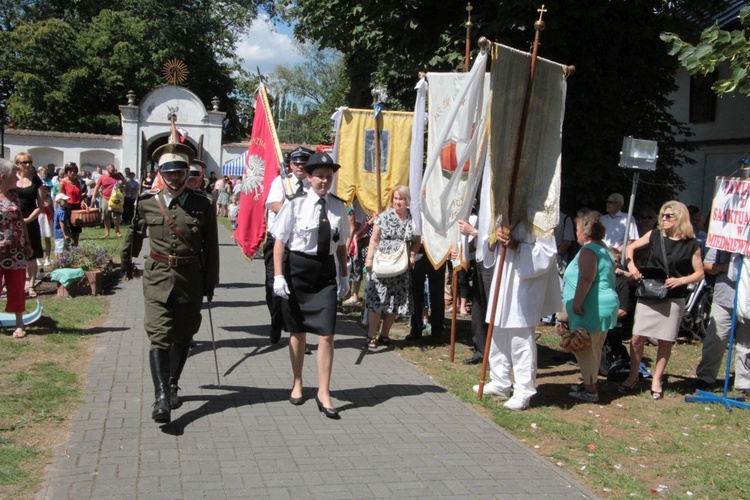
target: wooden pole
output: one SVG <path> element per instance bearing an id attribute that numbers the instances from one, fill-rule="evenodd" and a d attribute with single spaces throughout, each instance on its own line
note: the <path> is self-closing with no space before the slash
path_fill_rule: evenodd
<path id="1" fill-rule="evenodd" d="M 471 21 L 471 12 L 473 8 L 469 1 L 466 8 L 467 14 L 467 22 L 465 23 L 466 31 L 465 61 L 465 72 L 469 72 L 470 66 L 470 39 L 471 29 L 473 25 Z"/>
<path id="2" fill-rule="evenodd" d="M 458 271 L 454 270 L 452 280 L 453 294 L 453 299 L 451 319 L 450 345 L 449 356 L 449 361 L 454 363 L 456 334 L 456 327 L 458 303 L 457 299 L 458 295 L 457 291 L 458 287 Z"/>
<path id="3" fill-rule="evenodd" d="M 381 195 L 382 191 L 381 182 L 380 148 L 380 124 L 381 116 L 378 112 L 374 117 L 375 126 L 374 129 L 374 166 L 376 173 L 376 183 L 377 205 L 377 213 L 380 214 L 383 210 Z"/>
<path id="4" fill-rule="evenodd" d="M 263 103 L 268 124 L 271 130 L 277 157 L 279 171 L 282 179 L 285 193 L 285 196 L 289 199 L 293 198 L 295 194 L 291 186 L 290 180 L 287 174 L 282 152 L 278 136 L 273 117 L 270 113 L 270 107 L 266 90 L 265 85 L 261 82 L 259 86 L 259 93 Z"/>
<path id="5" fill-rule="evenodd" d="M 454 269 L 452 280 L 452 304 L 451 327 L 450 340 L 449 361 L 454 362 L 456 336 L 456 324 L 458 300 L 458 273 L 461 269 Z M 467 74 L 470 70 L 470 55 L 471 43 L 470 39 L 472 23 L 471 20 L 471 12 L 473 8 L 469 1 L 466 8 L 467 14 L 467 22 L 465 23 L 466 31 L 465 64 L 465 71 Z"/>
<path id="6" fill-rule="evenodd" d="M 519 128 L 519 132 L 510 185 L 508 209 L 508 225 L 512 224 L 512 214 L 521 157 L 530 104 L 541 32 L 545 27 L 542 17 L 547 10 L 543 6 L 537 11 L 541 13 L 539 19 L 534 23 L 535 33 L 531 57 L 529 78 L 527 84 L 525 96 Z M 488 328 L 478 390 L 478 399 L 482 398 L 490 349 L 491 345 L 499 293 L 502 282 L 503 269 L 506 256 L 507 247 L 503 245 L 496 269 L 497 278 L 490 309 L 491 313 Z"/>

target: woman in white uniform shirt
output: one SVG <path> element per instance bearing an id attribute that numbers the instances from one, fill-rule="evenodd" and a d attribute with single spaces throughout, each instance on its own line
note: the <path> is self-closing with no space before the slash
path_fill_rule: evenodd
<path id="1" fill-rule="evenodd" d="M 305 196 L 296 198 L 284 204 L 277 215 L 271 231 L 276 239 L 274 250 L 274 293 L 282 297 L 282 311 L 285 326 L 290 332 L 290 354 L 294 378 L 290 401 L 294 405 L 304 404 L 302 374 L 306 331 L 320 336 L 317 352 L 319 385 L 316 400 L 319 410 L 329 418 L 340 418 L 330 399 L 330 380 L 333 361 L 337 298 L 337 274 L 339 275 L 338 298 L 342 298 L 349 290 L 345 242 L 349 235 L 349 226 L 343 201 L 329 193 L 334 174 L 340 167 L 326 153 L 316 153 L 311 156 L 306 167 L 310 187 Z M 338 256 L 339 274 L 337 271 L 333 251 Z M 285 246 L 288 252 L 285 260 Z"/>

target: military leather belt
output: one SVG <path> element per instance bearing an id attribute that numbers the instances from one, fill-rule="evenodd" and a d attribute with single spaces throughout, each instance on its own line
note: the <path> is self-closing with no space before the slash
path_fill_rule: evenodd
<path id="1" fill-rule="evenodd" d="M 197 263 L 199 262 L 198 256 L 176 256 L 174 255 L 164 256 L 151 251 L 149 256 L 155 261 L 164 264 L 174 268 L 179 266 Z"/>

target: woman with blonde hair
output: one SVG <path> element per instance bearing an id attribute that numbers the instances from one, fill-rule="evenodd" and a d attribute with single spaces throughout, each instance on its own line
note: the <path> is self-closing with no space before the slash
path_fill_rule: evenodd
<path id="1" fill-rule="evenodd" d="M 690 294 L 687 285 L 700 282 L 704 277 L 700 246 L 695 237 L 688 210 L 682 202 L 672 200 L 665 203 L 660 209 L 658 226 L 627 247 L 626 254 L 629 271 L 636 281 L 642 278 L 641 272 L 633 261 L 634 254 L 638 249 L 648 247 L 649 251 L 644 267 L 659 268 L 665 270 L 667 277 L 665 283 L 668 296 L 664 299 L 639 299 L 636 307 L 631 345 L 631 364 L 630 375 L 619 388 L 620 392 L 631 393 L 639 379 L 639 369 L 646 339 L 650 337 L 658 340 L 657 354 L 650 392 L 653 399 L 658 400 L 663 398 L 662 378 L 671 354 L 672 346 L 676 340 L 685 303 L 685 298 Z"/>
<path id="2" fill-rule="evenodd" d="M 379 215 L 374 222 L 366 259 L 365 266 L 371 277 L 366 286 L 365 293 L 365 301 L 368 312 L 368 324 L 369 328 L 367 346 L 375 349 L 378 344 L 378 331 L 382 319 L 382 326 L 379 339 L 380 343 L 386 345 L 390 344 L 389 332 L 398 315 L 409 316 L 413 313 L 410 267 L 414 267 L 414 257 L 421 244 L 421 239 L 409 211 L 410 197 L 409 188 L 398 184 L 391 193 L 391 206 Z M 409 252 L 409 265 L 405 272 L 395 276 L 381 278 L 373 270 L 373 259 L 377 253 L 392 254 L 404 241 Z"/>

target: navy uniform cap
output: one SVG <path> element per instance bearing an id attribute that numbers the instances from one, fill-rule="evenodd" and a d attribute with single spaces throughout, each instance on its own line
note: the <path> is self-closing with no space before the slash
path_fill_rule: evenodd
<path id="1" fill-rule="evenodd" d="M 304 147 L 300 146 L 294 150 L 290 154 L 290 161 L 297 163 L 307 163 L 314 151 Z"/>
<path id="2" fill-rule="evenodd" d="M 335 163 L 331 157 L 331 156 L 326 153 L 313 153 L 310 157 L 305 169 L 308 174 L 312 174 L 315 169 L 319 167 L 325 167 L 332 168 L 335 173 L 341 166 Z"/>
<path id="3" fill-rule="evenodd" d="M 185 144 L 175 143 L 168 143 L 156 149 L 152 156 L 153 160 L 157 163 L 161 172 L 166 172 L 178 170 L 188 170 L 190 163 L 192 163 L 194 156 L 193 150 Z"/>

